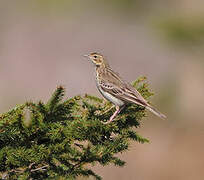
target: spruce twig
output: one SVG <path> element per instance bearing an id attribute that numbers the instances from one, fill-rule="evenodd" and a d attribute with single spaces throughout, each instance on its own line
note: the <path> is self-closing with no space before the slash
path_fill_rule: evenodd
<path id="1" fill-rule="evenodd" d="M 102 178 L 96 174 L 85 165 L 98 163 L 104 166 L 111 163 L 117 166 L 124 166 L 125 162 L 116 157 L 117 153 L 126 151 L 129 147 L 130 141 L 136 141 L 140 143 L 146 143 L 148 140 L 139 135 L 135 131 L 140 125 L 142 119 L 145 115 L 144 108 L 136 105 L 129 105 L 120 113 L 115 121 L 105 126 L 102 122 L 110 118 L 113 111 L 110 107 L 110 103 L 105 103 L 102 99 L 89 95 L 85 95 L 84 97 L 78 96 L 62 101 L 66 90 L 61 86 L 56 89 L 48 102 L 44 104 L 41 100 L 39 103 L 29 102 L 16 107 L 10 111 L 0 115 L 0 177 L 3 179 L 26 179 L 75 178 L 78 176 L 92 176 L 98 180 Z M 148 99 L 152 94 L 149 90 L 147 85 L 143 82 L 145 78 L 141 78 L 134 83 L 135 87 L 141 92 L 144 97 Z"/>

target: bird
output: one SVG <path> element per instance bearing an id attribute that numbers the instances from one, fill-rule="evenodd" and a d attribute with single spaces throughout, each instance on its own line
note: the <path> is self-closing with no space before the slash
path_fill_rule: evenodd
<path id="1" fill-rule="evenodd" d="M 116 108 L 116 110 L 110 118 L 105 124 L 112 122 L 115 118 L 127 104 L 136 104 L 141 106 L 148 110 L 157 116 L 163 119 L 167 118 L 166 117 L 165 115 L 161 113 L 148 103 L 140 93 L 129 83 L 122 79 L 118 73 L 113 71 L 105 57 L 102 54 L 95 52 L 83 56 L 87 58 L 94 64 L 95 67 L 96 85 L 99 91 L 105 99 L 106 99 L 114 104 Z"/>

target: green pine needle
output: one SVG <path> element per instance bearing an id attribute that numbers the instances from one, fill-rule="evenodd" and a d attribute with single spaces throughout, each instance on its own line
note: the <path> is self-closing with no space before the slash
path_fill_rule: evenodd
<path id="1" fill-rule="evenodd" d="M 47 103 L 40 102 L 36 103 L 32 102 L 28 102 L 22 105 L 18 106 L 6 113 L 0 115 L 0 178 L 5 179 L 56 179 L 60 178 L 65 179 L 74 179 L 79 176 L 92 176 L 98 180 L 102 178 L 86 166 L 98 163 L 104 166 L 112 163 L 117 166 L 124 166 L 126 163 L 116 156 L 117 154 L 128 150 L 131 141 L 136 141 L 140 143 L 149 143 L 148 139 L 144 138 L 136 133 L 134 130 L 140 126 L 142 118 L 146 116 L 144 108 L 136 105 L 129 105 L 119 114 L 114 122 L 106 125 L 102 123 L 107 121 L 115 110 L 111 108 L 110 103 L 106 103 L 101 99 L 87 94 L 83 97 L 77 96 L 70 99 L 64 100 L 65 89 L 60 85 Z M 143 77 L 132 83 L 146 99 L 153 95 L 144 81 L 147 79 Z"/>

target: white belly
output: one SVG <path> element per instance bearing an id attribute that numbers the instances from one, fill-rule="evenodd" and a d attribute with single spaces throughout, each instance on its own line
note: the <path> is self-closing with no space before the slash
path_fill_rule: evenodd
<path id="1" fill-rule="evenodd" d="M 124 105 L 124 102 L 121 100 L 115 97 L 108 93 L 103 91 L 99 86 L 98 88 L 99 90 L 104 97 L 111 102 L 117 106 L 121 106 L 120 107 Z"/>

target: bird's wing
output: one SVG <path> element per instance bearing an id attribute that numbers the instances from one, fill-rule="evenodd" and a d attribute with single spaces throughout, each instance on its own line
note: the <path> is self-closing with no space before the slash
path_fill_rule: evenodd
<path id="1" fill-rule="evenodd" d="M 111 70 L 107 70 L 105 75 L 103 75 L 99 83 L 101 88 L 106 92 L 110 93 L 112 95 L 117 98 L 122 100 L 126 102 L 129 102 L 137 104 L 143 106 L 148 106 L 148 104 L 147 102 L 137 90 L 130 84 L 121 79 L 119 75 Z"/>

